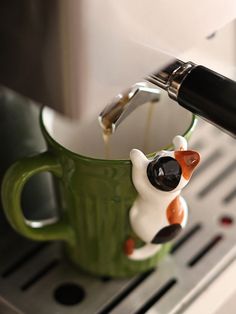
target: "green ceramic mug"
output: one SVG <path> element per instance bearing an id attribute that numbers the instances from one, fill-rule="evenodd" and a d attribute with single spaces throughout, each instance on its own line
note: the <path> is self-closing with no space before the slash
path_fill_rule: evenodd
<path id="1" fill-rule="evenodd" d="M 64 242 L 63 246 L 65 255 L 82 270 L 100 276 L 111 276 L 116 277 L 131 276 L 149 269 L 155 266 L 160 258 L 168 251 L 168 245 L 164 245 L 161 251 L 151 258 L 141 261 L 130 260 L 124 253 L 123 248 L 125 241 L 132 233 L 129 223 L 129 210 L 136 197 L 136 192 L 132 182 L 131 173 L 131 163 L 129 159 L 129 153 L 132 148 L 142 149 L 145 141 L 145 146 L 149 146 L 147 152 L 152 153 L 164 147 L 169 147 L 175 134 L 181 134 L 188 138 L 193 131 L 196 121 L 194 116 L 189 112 L 173 104 L 171 99 L 158 103 L 152 118 L 152 124 L 148 129 L 148 135 L 145 115 L 148 115 L 148 105 L 142 106 L 125 120 L 111 140 L 111 156 L 109 160 L 104 159 L 104 145 L 100 128 L 96 119 L 80 123 L 73 123 L 61 117 L 50 109 L 46 107 L 42 109 L 40 118 L 41 128 L 48 147 L 48 151 L 38 155 L 20 160 L 11 166 L 5 176 L 2 188 L 2 199 L 5 212 L 8 219 L 13 228 L 23 235 L 34 240 L 60 240 Z M 42 223 L 36 228 L 25 219 L 21 206 L 21 196 L 23 187 L 30 177 L 41 172 L 50 172 L 59 179 L 60 214 L 57 221 L 48 226 Z"/>

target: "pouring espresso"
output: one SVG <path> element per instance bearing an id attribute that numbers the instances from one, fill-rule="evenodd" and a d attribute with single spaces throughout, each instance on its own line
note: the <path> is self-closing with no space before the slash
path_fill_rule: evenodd
<path id="1" fill-rule="evenodd" d="M 109 129 L 113 132 L 126 116 L 132 112 L 139 105 L 146 102 L 142 96 L 140 101 L 135 101 L 134 97 L 138 98 L 142 93 L 141 87 L 142 83 L 151 95 L 155 85 L 167 91 L 170 98 L 176 101 L 182 106 L 190 111 L 222 129 L 234 137 L 236 136 L 236 83 L 229 79 L 205 67 L 197 65 L 191 62 L 184 63 L 183 61 L 177 60 L 157 73 L 150 75 L 145 80 L 152 84 L 149 86 L 147 82 L 135 84 L 128 92 L 126 91 L 123 95 L 119 95 L 119 98 L 123 99 L 122 105 L 116 99 L 101 112 L 99 119 L 101 125 L 103 129 Z"/>

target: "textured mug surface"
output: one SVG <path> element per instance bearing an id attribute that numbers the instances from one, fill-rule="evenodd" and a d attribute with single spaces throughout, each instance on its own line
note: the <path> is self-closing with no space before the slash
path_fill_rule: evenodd
<path id="1" fill-rule="evenodd" d="M 70 151 L 54 140 L 45 127 L 41 113 L 41 128 L 48 147 L 48 151 L 39 155 L 23 159 L 15 163 L 6 173 L 2 188 L 2 199 L 5 212 L 10 223 L 18 232 L 27 237 L 36 240 L 63 240 L 65 256 L 81 269 L 94 275 L 116 277 L 131 276 L 156 266 L 158 261 L 169 249 L 169 244 L 163 246 L 162 250 L 153 257 L 140 261 L 131 261 L 124 253 L 123 247 L 126 239 L 133 233 L 129 224 L 129 211 L 137 195 L 136 191 L 132 182 L 131 171 L 131 160 L 112 160 L 98 159 L 84 156 Z M 49 171 L 58 178 L 60 202 L 61 206 L 59 220 L 51 225 L 46 225 L 39 228 L 34 228 L 26 223 L 20 203 L 22 189 L 29 178 L 33 175 L 45 171 Z M 195 124 L 195 118 L 193 115 L 191 122 L 183 135 L 188 138 L 192 132 Z"/>

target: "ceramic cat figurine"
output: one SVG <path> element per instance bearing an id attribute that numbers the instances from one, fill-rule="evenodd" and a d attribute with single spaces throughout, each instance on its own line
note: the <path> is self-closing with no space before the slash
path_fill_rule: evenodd
<path id="1" fill-rule="evenodd" d="M 186 224 L 188 215 L 188 208 L 186 202 L 179 194 L 189 181 L 194 169 L 200 161 L 200 157 L 198 153 L 187 149 L 187 142 L 185 138 L 181 136 L 176 136 L 173 141 L 175 151 L 159 151 L 151 161 L 140 150 L 134 149 L 131 151 L 130 156 L 133 166 L 132 171 L 132 177 L 134 185 L 138 193 L 138 196 L 130 210 L 130 223 L 134 233 L 147 244 L 139 248 L 135 248 L 135 242 L 131 237 L 126 241 L 124 249 L 126 254 L 130 259 L 137 260 L 142 260 L 150 257 L 160 250 L 161 245 L 175 238 Z"/>

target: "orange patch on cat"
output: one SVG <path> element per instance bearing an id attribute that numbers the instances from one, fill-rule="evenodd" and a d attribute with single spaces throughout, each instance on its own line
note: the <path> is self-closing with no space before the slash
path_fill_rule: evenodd
<path id="1" fill-rule="evenodd" d="M 194 151 L 186 150 L 188 151 L 175 151 L 175 157 L 181 167 L 183 176 L 186 180 L 190 179 L 191 176 L 193 171 L 199 162 L 200 160 L 200 154 Z"/>
<path id="2" fill-rule="evenodd" d="M 182 207 L 179 196 L 177 196 L 169 205 L 166 212 L 167 218 L 170 224 L 181 224 L 183 220 L 184 216 L 184 211 Z"/>

